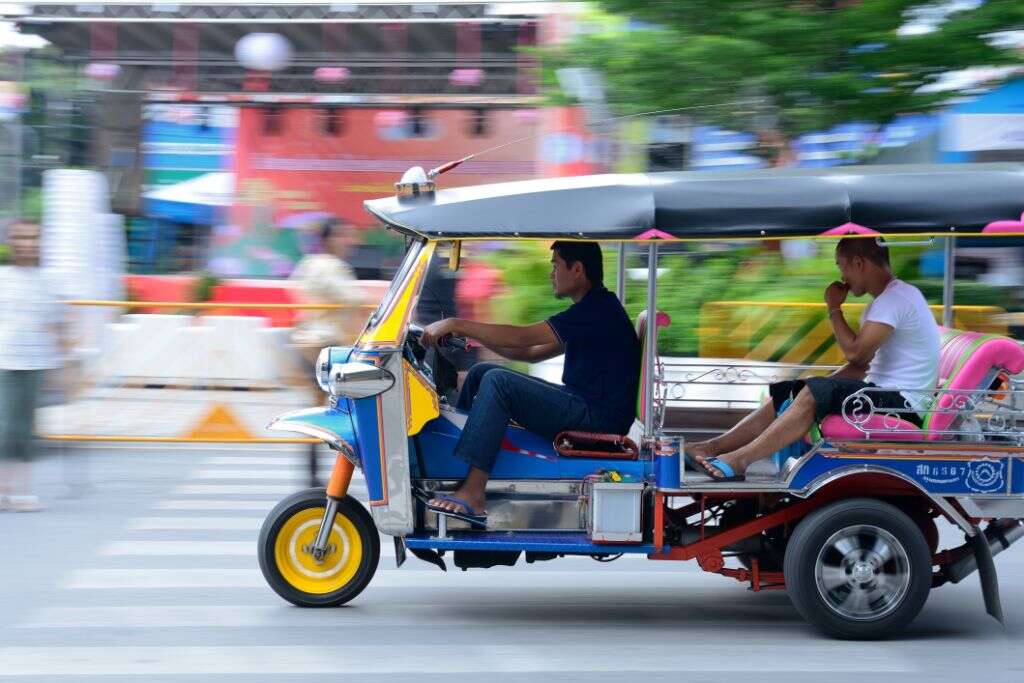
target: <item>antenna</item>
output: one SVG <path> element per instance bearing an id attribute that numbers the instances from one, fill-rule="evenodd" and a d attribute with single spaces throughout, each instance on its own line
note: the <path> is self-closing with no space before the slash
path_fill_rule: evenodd
<path id="1" fill-rule="evenodd" d="M 727 106 L 732 107 L 746 105 L 762 104 L 765 98 L 752 98 L 728 103 L 700 105 L 642 112 L 595 121 L 591 125 L 596 126 L 637 117 L 721 107 Z M 455 168 L 465 162 L 497 150 L 516 144 L 540 137 L 543 133 L 536 133 L 488 148 L 459 159 L 447 162 L 426 172 L 427 179 L 432 179 Z"/>

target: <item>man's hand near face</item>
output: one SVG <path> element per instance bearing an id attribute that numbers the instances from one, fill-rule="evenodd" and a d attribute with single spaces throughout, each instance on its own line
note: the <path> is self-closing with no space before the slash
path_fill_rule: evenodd
<path id="1" fill-rule="evenodd" d="M 834 310 L 840 308 L 845 302 L 850 290 L 848 286 L 844 283 L 839 281 L 833 281 L 826 289 L 824 293 L 824 299 L 830 314 Z"/>

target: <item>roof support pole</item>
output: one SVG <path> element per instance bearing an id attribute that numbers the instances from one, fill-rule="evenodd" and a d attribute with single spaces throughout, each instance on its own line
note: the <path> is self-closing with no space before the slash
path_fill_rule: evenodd
<path id="1" fill-rule="evenodd" d="M 953 325 L 953 316 L 955 265 L 955 244 L 956 238 L 953 236 L 945 238 L 944 249 L 943 298 L 943 314 L 942 323 L 944 327 L 951 328 Z"/>
<path id="2" fill-rule="evenodd" d="M 620 242 L 617 254 L 616 287 L 616 294 L 620 302 L 625 306 L 625 300 L 626 294 L 625 287 L 626 283 L 625 270 L 625 261 L 627 242 Z"/>
<path id="3" fill-rule="evenodd" d="M 657 351 L 655 347 L 657 326 L 657 244 L 652 242 L 648 248 L 647 318 L 646 329 L 646 352 L 644 360 L 645 370 L 643 375 L 645 383 L 644 392 L 645 409 L 644 432 L 646 438 L 654 438 L 654 392 Z"/>

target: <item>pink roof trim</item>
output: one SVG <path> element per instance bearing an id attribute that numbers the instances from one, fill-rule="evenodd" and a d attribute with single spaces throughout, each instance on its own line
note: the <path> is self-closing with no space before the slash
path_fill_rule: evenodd
<path id="1" fill-rule="evenodd" d="M 1008 221 L 1010 220 L 997 221 L 990 223 L 983 228 L 982 233 L 992 234 L 1005 233 L 1024 233 L 1024 213 L 1022 213 L 1020 221 Z"/>
<path id="2" fill-rule="evenodd" d="M 850 222 L 844 224 L 820 233 L 824 236 L 835 236 L 851 234 L 870 235 L 881 235 L 878 231 Z"/>
<path id="3" fill-rule="evenodd" d="M 673 239 L 671 235 L 660 230 L 652 228 L 642 233 L 635 238 L 638 240 L 669 239 Z"/>

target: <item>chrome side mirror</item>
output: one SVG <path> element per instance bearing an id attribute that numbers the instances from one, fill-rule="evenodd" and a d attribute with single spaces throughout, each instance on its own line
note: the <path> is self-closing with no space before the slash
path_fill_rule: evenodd
<path id="1" fill-rule="evenodd" d="M 328 384 L 330 393 L 334 396 L 342 396 L 354 399 L 373 397 L 389 390 L 394 384 L 395 378 L 388 370 L 371 364 L 359 362 L 348 362 L 334 365 L 330 368 Z"/>

